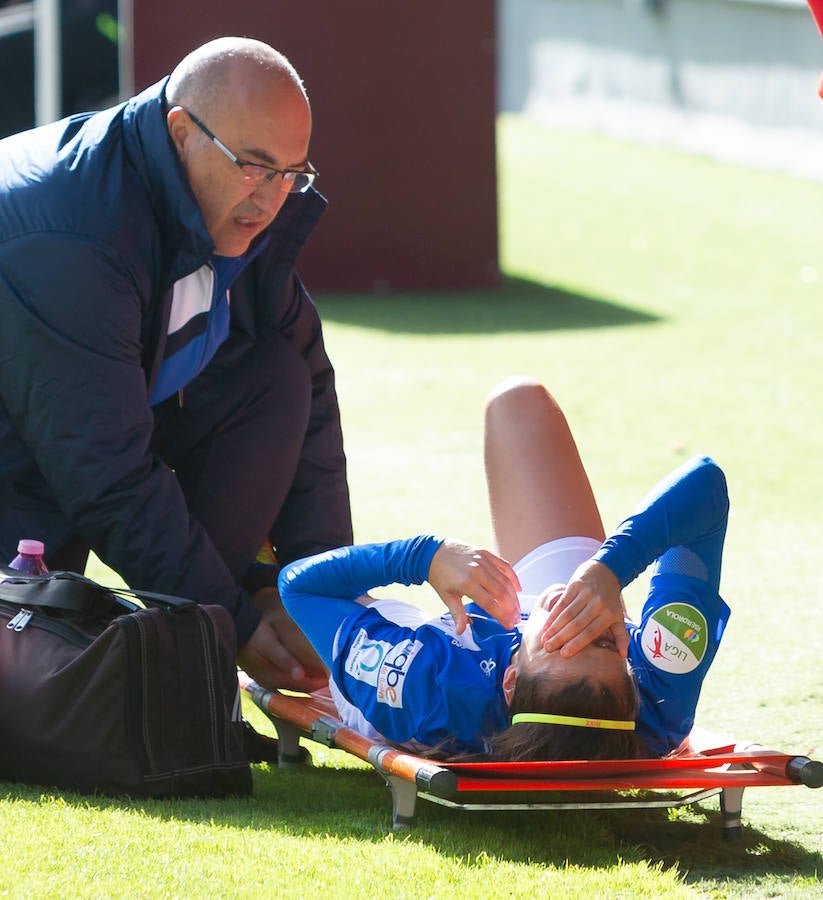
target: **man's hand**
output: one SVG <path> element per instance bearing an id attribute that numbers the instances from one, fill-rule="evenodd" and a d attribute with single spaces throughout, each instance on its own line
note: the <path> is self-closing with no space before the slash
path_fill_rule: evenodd
<path id="1" fill-rule="evenodd" d="M 238 652 L 238 663 L 243 670 L 260 685 L 270 690 L 282 688 L 310 693 L 327 685 L 328 675 L 322 662 L 309 642 L 285 610 L 276 587 L 262 588 L 253 596 L 253 600 L 262 613 L 262 620 L 249 639 Z"/>
<path id="2" fill-rule="evenodd" d="M 473 600 L 506 628 L 512 628 L 520 622 L 520 608 L 517 593 L 520 589 L 520 583 L 510 564 L 486 550 L 447 540 L 442 543 L 433 557 L 427 579 L 437 592 L 452 614 L 458 635 L 464 631 L 469 621 L 462 600 L 464 596 Z"/>
<path id="3" fill-rule="evenodd" d="M 625 607 L 617 578 L 607 566 L 599 562 L 588 560 L 577 568 L 565 589 L 554 585 L 550 590 L 557 592 L 557 597 L 552 603 L 541 636 L 544 648 L 548 651 L 559 650 L 562 657 L 571 657 L 609 631 L 620 654 L 625 657 L 628 649 L 629 639 L 625 623 Z"/>

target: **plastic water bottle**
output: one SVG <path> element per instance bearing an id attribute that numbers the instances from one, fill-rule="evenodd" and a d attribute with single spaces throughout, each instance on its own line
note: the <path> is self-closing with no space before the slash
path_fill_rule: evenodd
<path id="1" fill-rule="evenodd" d="M 40 540 L 26 539 L 21 539 L 18 544 L 18 555 L 9 563 L 9 567 L 22 573 L 40 575 L 49 573 L 43 559 L 44 545 Z"/>

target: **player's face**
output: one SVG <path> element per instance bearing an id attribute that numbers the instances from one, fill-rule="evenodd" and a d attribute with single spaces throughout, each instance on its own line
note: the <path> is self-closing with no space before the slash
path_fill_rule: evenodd
<path id="1" fill-rule="evenodd" d="M 561 657 L 559 650 L 546 651 L 540 639 L 540 635 L 552 604 L 560 594 L 546 591 L 537 601 L 523 630 L 523 639 L 517 655 L 517 666 L 527 666 L 530 671 L 543 671 L 555 677 L 573 680 L 593 677 L 607 684 L 620 684 L 625 677 L 628 662 L 620 655 L 610 631 L 606 631 L 596 640 L 570 658 Z"/>

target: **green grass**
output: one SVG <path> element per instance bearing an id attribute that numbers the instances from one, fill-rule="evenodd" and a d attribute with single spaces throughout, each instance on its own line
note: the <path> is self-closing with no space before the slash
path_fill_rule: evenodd
<path id="1" fill-rule="evenodd" d="M 544 380 L 567 411 L 608 524 L 614 524 L 659 476 L 693 452 L 710 452 L 727 471 L 732 503 L 722 587 L 734 615 L 701 699 L 699 718 L 705 726 L 792 752 L 823 754 L 823 668 L 819 651 L 823 578 L 821 573 L 823 262 L 817 223 L 823 216 L 823 186 L 597 138 L 553 133 L 523 119 L 505 116 L 499 126 L 501 258 L 508 279 L 500 290 L 472 294 L 318 298 L 338 376 L 357 540 L 376 540 L 429 530 L 483 543 L 490 539 L 482 470 L 481 425 L 484 397 L 499 378 L 522 371 Z M 410 835 L 391 835 L 389 793 L 374 774 L 345 755 L 314 746 L 316 768 L 302 772 L 255 769 L 255 797 L 243 801 L 143 803 L 89 798 L 13 785 L 0 786 L 0 823 L 7 838 L 0 888 L 11 896 L 269 897 L 327 892 L 336 897 L 531 897 L 823 897 L 823 790 L 749 788 L 744 795 L 745 841 L 723 845 L 715 800 L 690 810 L 463 813 L 421 803 Z M 638 611 L 643 585 L 627 593 L 629 607 Z M 434 609 L 434 599 L 421 588 L 410 595 Z"/>

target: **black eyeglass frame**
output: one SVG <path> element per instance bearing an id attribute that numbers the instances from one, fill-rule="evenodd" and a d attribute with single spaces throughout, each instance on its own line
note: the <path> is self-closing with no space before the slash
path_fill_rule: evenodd
<path id="1" fill-rule="evenodd" d="M 283 186 L 284 192 L 293 193 L 305 193 L 320 173 L 307 161 L 308 170 L 284 169 L 278 169 L 262 164 L 240 159 L 196 116 L 189 109 L 183 109 L 193 122 L 215 145 L 229 159 L 240 169 L 245 179 L 250 183 L 270 183 L 279 175 L 283 177 Z M 264 170 L 264 174 L 258 175 L 243 171 L 248 167 L 259 170 Z"/>

